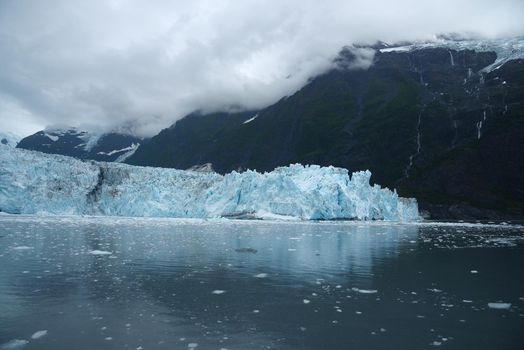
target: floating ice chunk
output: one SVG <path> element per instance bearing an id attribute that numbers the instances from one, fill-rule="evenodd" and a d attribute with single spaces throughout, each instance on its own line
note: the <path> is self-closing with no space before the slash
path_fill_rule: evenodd
<path id="1" fill-rule="evenodd" d="M 31 339 L 39 339 L 47 335 L 48 331 L 46 330 L 42 330 L 35 332 L 31 337 Z"/>
<path id="2" fill-rule="evenodd" d="M 479 272 L 476 270 L 471 270 L 470 273 L 472 274 L 476 274 Z"/>
<path id="3" fill-rule="evenodd" d="M 378 290 L 373 290 L 361 289 L 354 287 L 350 289 L 352 290 L 352 291 L 364 294 L 374 294 L 378 292 Z"/>
<path id="4" fill-rule="evenodd" d="M 97 250 L 93 250 L 89 252 L 89 254 L 94 255 L 112 255 L 112 252 L 108 251 Z"/>
<path id="5" fill-rule="evenodd" d="M 33 247 L 27 246 L 16 246 L 11 248 L 14 250 L 29 250 L 33 249 Z"/>
<path id="6" fill-rule="evenodd" d="M 442 290 L 434 288 L 430 289 L 427 289 L 427 290 L 435 293 L 439 293 L 443 291 Z"/>
<path id="7" fill-rule="evenodd" d="M 255 253 L 259 252 L 255 249 L 253 248 L 249 248 L 250 247 L 246 248 L 241 248 L 235 249 L 235 252 L 242 253 Z"/>
<path id="8" fill-rule="evenodd" d="M 374 294 L 378 292 L 378 290 L 373 290 L 361 289 L 357 289 L 357 292 L 363 294 Z"/>
<path id="9" fill-rule="evenodd" d="M 437 341 L 434 341 L 428 345 L 435 346 L 441 346 L 442 344 L 442 342 Z"/>
<path id="10" fill-rule="evenodd" d="M 303 299 L 303 303 L 305 304 L 309 304 L 311 301 L 307 299 Z"/>
<path id="11" fill-rule="evenodd" d="M 488 307 L 492 309 L 508 309 L 510 308 L 512 304 L 511 303 L 497 302 L 490 302 L 492 303 L 488 303 Z"/>
<path id="12" fill-rule="evenodd" d="M 253 276 L 256 278 L 265 278 L 269 275 L 266 273 L 260 273 L 256 275 Z"/>
<path id="13" fill-rule="evenodd" d="M 23 348 L 23 347 L 29 343 L 29 341 L 24 339 L 13 339 L 8 342 L 1 345 L 0 344 L 0 349 L 3 350 L 15 350 Z"/>
<path id="14" fill-rule="evenodd" d="M 189 343 L 187 346 L 189 347 L 187 348 L 194 349 L 197 347 L 198 347 L 198 343 Z"/>
<path id="15" fill-rule="evenodd" d="M 212 294 L 218 295 L 223 294 L 227 291 L 223 290 L 214 290 L 213 289 Z"/>

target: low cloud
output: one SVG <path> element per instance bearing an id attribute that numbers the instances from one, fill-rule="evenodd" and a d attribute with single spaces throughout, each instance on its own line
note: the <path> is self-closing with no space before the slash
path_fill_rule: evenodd
<path id="1" fill-rule="evenodd" d="M 20 0 L 2 0 L 0 7 L 0 130 L 28 134 L 51 124 L 71 125 L 89 129 L 109 130 L 113 129 L 151 136 L 193 110 L 224 110 L 235 106 L 248 109 L 264 107 L 294 92 L 306 83 L 309 78 L 330 68 L 337 53 L 344 45 L 381 40 L 390 42 L 431 38 L 434 34 L 451 32 L 470 33 L 488 37 L 520 35 L 524 33 L 524 1 L 454 0 L 426 1 L 413 0 L 389 1 L 338 1 L 292 0 L 275 1 L 257 0 L 235 1 L 196 0 L 192 1 L 107 1 L 59 0 L 42 1 Z M 356 65 L 365 68 L 371 61 L 372 53 L 358 49 Z"/>

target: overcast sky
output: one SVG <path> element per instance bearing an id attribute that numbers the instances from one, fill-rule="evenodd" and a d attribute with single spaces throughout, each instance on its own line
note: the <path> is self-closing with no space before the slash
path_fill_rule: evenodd
<path id="1" fill-rule="evenodd" d="M 124 129 L 143 135 L 152 135 L 195 109 L 220 110 L 236 106 L 244 108 L 258 108 L 268 105 L 293 92 L 305 84 L 308 78 L 329 69 L 332 59 L 342 46 L 356 42 L 412 40 L 431 38 L 434 34 L 450 32 L 468 32 L 490 37 L 524 35 L 524 0 L 379 0 L 259 0 L 187 0 L 145 1 L 107 0 L 0 0 L 0 131 L 11 131 L 24 136 L 50 125 L 68 125 L 91 129 Z"/>

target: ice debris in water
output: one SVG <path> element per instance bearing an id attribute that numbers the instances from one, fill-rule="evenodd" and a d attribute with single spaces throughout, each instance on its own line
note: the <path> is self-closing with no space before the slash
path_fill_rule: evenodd
<path id="1" fill-rule="evenodd" d="M 364 294 L 374 294 L 378 292 L 378 290 L 365 289 L 361 289 L 354 287 L 353 286 L 352 290 L 359 293 Z"/>
<path id="2" fill-rule="evenodd" d="M 346 169 L 331 167 L 292 165 L 264 173 L 249 170 L 242 173 L 232 172 L 223 176 L 216 173 L 201 173 L 171 169 L 132 166 L 123 164 L 83 161 L 68 157 L 0 146 L 0 211 L 15 214 L 100 215 L 146 217 L 207 218 L 225 217 L 275 219 L 293 218 L 309 220 L 351 219 L 372 220 L 409 221 L 420 219 L 416 200 L 400 198 L 396 192 L 369 183 L 371 175 L 369 171 L 354 172 L 351 176 Z"/>
<path id="3" fill-rule="evenodd" d="M 15 350 L 23 348 L 23 347 L 29 343 L 29 341 L 24 339 L 13 339 L 8 342 L 1 345 L 0 344 L 0 349 L 3 350 Z"/>
<path id="4" fill-rule="evenodd" d="M 239 248 L 234 250 L 237 252 L 242 253 L 257 253 L 257 250 L 253 248 Z"/>
<path id="5" fill-rule="evenodd" d="M 93 250 L 89 252 L 89 254 L 94 255 L 111 255 L 112 253 L 113 252 L 98 250 Z"/>
<path id="6" fill-rule="evenodd" d="M 508 309 L 510 308 L 512 304 L 511 303 L 497 302 L 490 302 L 489 304 L 488 302 L 488 307 L 492 309 Z"/>
<path id="7" fill-rule="evenodd" d="M 256 278 L 265 278 L 269 275 L 266 273 L 261 273 L 253 276 Z"/>
<path id="8" fill-rule="evenodd" d="M 48 331 L 46 330 L 42 330 L 35 332 L 31 337 L 31 339 L 38 339 L 43 337 L 47 335 Z"/>
<path id="9" fill-rule="evenodd" d="M 211 292 L 213 293 L 211 294 L 217 294 L 215 295 L 223 294 L 226 292 L 223 290 L 215 290 Z"/>

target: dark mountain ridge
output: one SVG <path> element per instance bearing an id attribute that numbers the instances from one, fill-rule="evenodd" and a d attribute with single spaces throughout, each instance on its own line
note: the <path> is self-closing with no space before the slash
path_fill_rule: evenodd
<path id="1" fill-rule="evenodd" d="M 100 161 L 123 161 L 128 156 L 132 154 L 144 140 L 140 138 L 130 135 L 112 132 L 103 134 L 94 134 L 79 130 L 75 128 L 68 128 L 64 129 L 55 129 L 43 130 L 24 138 L 15 147 L 31 150 L 39 151 L 44 153 L 59 154 L 84 159 L 90 159 Z"/>

